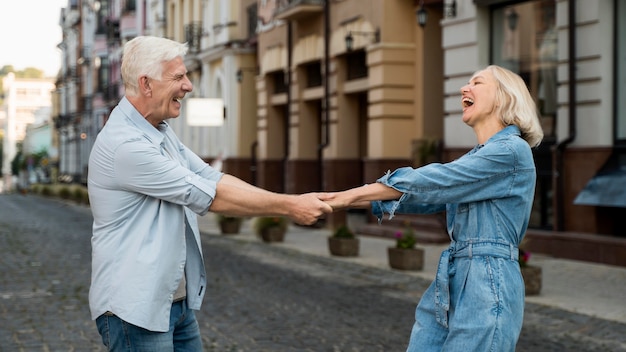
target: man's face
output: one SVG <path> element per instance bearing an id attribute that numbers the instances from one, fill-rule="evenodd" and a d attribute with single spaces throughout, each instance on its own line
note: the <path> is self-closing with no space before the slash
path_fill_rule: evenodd
<path id="1" fill-rule="evenodd" d="M 182 58 L 178 57 L 163 64 L 163 72 L 161 80 L 151 79 L 152 91 L 151 107 L 148 119 L 155 122 L 160 122 L 170 118 L 174 118 L 180 116 L 181 102 L 186 93 L 192 92 L 193 86 L 187 75 L 187 71 Z"/>

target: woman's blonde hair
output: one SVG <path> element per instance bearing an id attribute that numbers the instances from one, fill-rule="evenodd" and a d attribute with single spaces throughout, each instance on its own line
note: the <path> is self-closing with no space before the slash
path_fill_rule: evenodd
<path id="1" fill-rule="evenodd" d="M 125 94 L 129 96 L 136 96 L 139 92 L 138 81 L 139 77 L 144 76 L 158 80 L 162 79 L 162 75 L 163 63 L 170 61 L 178 57 L 184 57 L 187 52 L 188 48 L 186 43 L 181 43 L 165 38 L 149 36 L 140 36 L 131 40 L 124 45 L 122 57 L 121 70 L 121 74 L 125 89 Z"/>
<path id="2" fill-rule="evenodd" d="M 496 65 L 490 65 L 483 70 L 490 72 L 498 83 L 498 88 L 496 91 L 496 104 L 499 115 L 505 126 L 512 125 L 516 125 L 520 129 L 522 138 L 532 147 L 538 146 L 542 140 L 544 135 L 539 119 L 536 105 L 525 83 L 521 77 L 512 71 Z"/>

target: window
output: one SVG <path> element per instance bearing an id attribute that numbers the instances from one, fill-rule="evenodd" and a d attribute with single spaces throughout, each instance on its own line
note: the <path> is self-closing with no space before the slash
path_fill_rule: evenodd
<path id="1" fill-rule="evenodd" d="M 521 4 L 496 8 L 492 11 L 492 41 L 491 58 L 493 63 L 507 68 L 519 74 L 525 81 L 538 107 L 545 136 L 550 139 L 554 137 L 556 128 L 557 96 L 557 32 L 555 26 L 555 20 L 556 0 L 538 0 L 525 2 Z"/>
<path id="2" fill-rule="evenodd" d="M 347 75 L 347 80 L 350 80 L 368 77 L 367 55 L 364 50 L 358 50 L 356 51 L 350 52 L 346 55 Z"/>
<path id="3" fill-rule="evenodd" d="M 519 74 L 525 81 L 537 105 L 544 134 L 544 139 L 541 145 L 533 150 L 537 173 L 537 184 L 529 227 L 543 229 L 551 229 L 553 225 L 552 193 L 552 162 L 551 147 L 555 142 L 557 103 L 557 50 L 558 38 L 555 26 L 556 0 L 534 0 L 507 6 L 493 6 L 491 13 L 491 62 L 509 69 Z"/>
<path id="4" fill-rule="evenodd" d="M 322 70 L 320 60 L 312 63 L 307 64 L 304 66 L 306 74 L 306 87 L 308 88 L 322 86 Z"/>
<path id="5" fill-rule="evenodd" d="M 284 71 L 276 71 L 276 72 L 272 74 L 273 79 L 274 87 L 273 93 L 276 94 L 286 93 L 288 88 L 287 84 L 286 83 L 286 76 Z"/>

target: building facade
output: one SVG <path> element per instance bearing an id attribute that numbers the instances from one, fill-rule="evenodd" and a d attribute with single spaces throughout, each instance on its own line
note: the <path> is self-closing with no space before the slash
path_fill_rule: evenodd
<path id="1" fill-rule="evenodd" d="M 46 122 L 50 112 L 41 116 L 37 119 L 37 113 L 50 108 L 52 99 L 51 95 L 54 89 L 54 80 L 46 78 L 38 79 L 16 78 L 14 73 L 10 72 L 7 76 L 3 78 L 4 98 L 4 104 L 2 108 L 4 119 L 0 120 L 4 132 L 3 143 L 2 173 L 4 184 L 4 189 L 11 190 L 15 187 L 11 164 L 18 152 L 18 145 L 22 145 L 26 137 L 27 127 L 32 124 L 42 124 Z"/>
<path id="2" fill-rule="evenodd" d="M 185 60 L 195 90 L 188 97 L 222 99 L 224 107 L 223 121 L 213 126 L 190 126 L 186 110 L 170 123 L 184 142 L 208 162 L 221 156 L 224 170 L 269 190 L 293 193 L 340 190 L 373 182 L 388 170 L 407 165 L 418 166 L 431 161 L 451 161 L 471 149 L 476 142 L 472 130 L 461 122 L 460 89 L 474 72 L 495 63 L 521 74 L 537 103 L 546 138 L 534 152 L 539 177 L 529 233 L 545 248 L 564 245 L 556 239 L 595 238 L 623 251 L 625 246 L 612 241 L 624 236 L 625 182 L 623 148 L 626 136 L 626 3 L 619 0 L 584 1 L 580 0 L 231 0 L 100 0 L 70 0 L 61 22 L 64 27 L 64 69 L 56 88 L 61 97 L 58 119 L 61 164 L 66 172 L 83 178 L 86 171 L 80 163 L 111 108 L 123 93 L 119 75 L 120 49 L 127 40 L 146 33 L 189 43 L 190 50 Z M 329 218 L 329 227 L 345 222 L 345 214 L 336 214 Z"/>

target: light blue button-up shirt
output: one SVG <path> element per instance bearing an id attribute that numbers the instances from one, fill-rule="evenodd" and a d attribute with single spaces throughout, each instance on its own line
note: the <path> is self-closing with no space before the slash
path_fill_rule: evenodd
<path id="1" fill-rule="evenodd" d="M 156 130 L 124 97 L 110 115 L 109 119 L 97 138 L 89 158 L 88 187 L 90 204 L 94 219 L 92 242 L 92 279 L 89 297 L 92 320 L 109 311 L 128 322 L 152 331 L 166 332 L 169 328 L 169 317 L 173 296 L 184 273 L 186 277 L 187 303 L 191 309 L 200 310 L 206 284 L 206 275 L 201 250 L 201 242 L 196 215 L 206 215 L 216 192 L 216 187 L 223 174 L 213 169 L 181 143 L 165 121 Z"/>

